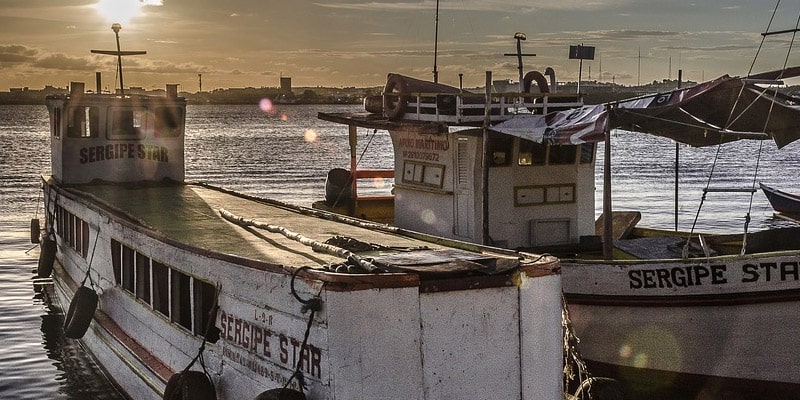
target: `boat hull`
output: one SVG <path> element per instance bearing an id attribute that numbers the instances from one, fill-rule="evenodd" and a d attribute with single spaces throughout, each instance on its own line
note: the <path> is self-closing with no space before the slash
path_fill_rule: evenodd
<path id="1" fill-rule="evenodd" d="M 170 376 L 187 368 L 208 373 L 220 399 L 253 398 L 264 391 L 286 385 L 300 391 L 298 380 L 291 377 L 298 369 L 303 376 L 308 399 L 393 399 L 490 398 L 557 399 L 563 396 L 560 276 L 558 261 L 550 256 L 507 274 L 452 275 L 447 271 L 430 274 L 396 272 L 376 274 L 352 274 L 296 267 L 334 259 L 281 237 L 232 224 L 214 215 L 219 207 L 325 233 L 357 236 L 356 231 L 372 242 L 394 239 L 412 248 L 419 248 L 420 239 L 315 217 L 318 211 L 262 202 L 215 188 L 191 186 L 128 188 L 112 185 L 63 188 L 51 181 L 45 181 L 45 197 L 58 244 L 54 277 L 57 298 L 64 309 L 81 283 L 94 288 L 100 296 L 99 307 L 83 341 L 121 389 L 134 399 L 161 399 Z M 208 335 L 200 310 L 212 310 L 211 299 L 220 307 L 211 324 L 219 330 L 219 340 L 203 341 Z M 323 306 L 312 314 L 301 300 L 318 298 Z M 219 289 L 218 296 L 209 297 L 208 286 Z M 203 363 L 192 361 L 203 347 Z"/>
<path id="2" fill-rule="evenodd" d="M 800 338 L 796 333 L 800 318 L 793 310 L 800 300 L 800 253 L 787 252 L 738 257 L 715 257 L 691 260 L 662 260 L 647 262 L 565 262 L 563 269 L 566 298 L 577 335 L 581 338 L 580 351 L 592 367 L 591 372 L 619 379 L 626 385 L 626 390 L 638 398 L 675 398 L 679 395 L 695 398 L 700 395 L 723 399 L 734 394 L 740 398 L 765 398 L 764 393 L 784 394 L 773 398 L 788 398 L 796 396 L 800 381 L 796 373 L 800 366 Z"/>
<path id="3" fill-rule="evenodd" d="M 789 194 L 760 183 L 761 188 L 771 205 L 775 211 L 781 212 L 797 216 L 800 216 L 800 196 Z"/>

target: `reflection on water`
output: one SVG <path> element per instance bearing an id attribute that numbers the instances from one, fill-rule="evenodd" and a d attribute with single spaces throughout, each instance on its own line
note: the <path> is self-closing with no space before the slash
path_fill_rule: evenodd
<path id="1" fill-rule="evenodd" d="M 52 281 L 48 279 L 36 279 L 38 247 L 32 249 L 27 231 L 3 229 L 0 233 L 0 323 L 0 378 L 0 398 L 5 399 L 109 399 L 124 399 L 110 383 L 102 371 L 80 345 L 79 341 L 65 338 L 63 334 L 63 311 L 49 300 L 52 289 Z"/>

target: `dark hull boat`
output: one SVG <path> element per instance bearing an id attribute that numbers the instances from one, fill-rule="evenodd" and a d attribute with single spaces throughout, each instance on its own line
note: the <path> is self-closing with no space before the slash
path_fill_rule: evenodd
<path id="1" fill-rule="evenodd" d="M 760 187 L 775 211 L 788 214 L 792 216 L 800 216 L 800 196 L 784 192 L 761 183 L 760 182 Z"/>

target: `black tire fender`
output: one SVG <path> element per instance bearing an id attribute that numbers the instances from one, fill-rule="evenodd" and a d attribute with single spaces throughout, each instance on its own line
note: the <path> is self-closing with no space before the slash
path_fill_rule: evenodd
<path id="1" fill-rule="evenodd" d="M 85 286 L 81 286 L 75 293 L 70 303 L 68 311 L 65 318 L 64 327 L 65 336 L 74 339 L 79 339 L 83 337 L 87 330 L 93 318 L 98 302 L 98 294 L 93 290 Z"/>
<path id="2" fill-rule="evenodd" d="M 168 381 L 164 393 L 163 400 L 217 400 L 216 391 L 213 384 L 205 373 L 198 371 L 182 371 L 172 375 Z"/>

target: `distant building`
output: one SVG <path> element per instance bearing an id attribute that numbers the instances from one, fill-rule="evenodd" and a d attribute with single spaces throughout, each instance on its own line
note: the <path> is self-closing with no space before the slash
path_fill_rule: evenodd
<path id="1" fill-rule="evenodd" d="M 286 93 L 284 94 L 292 93 L 292 88 L 291 77 L 280 77 L 280 87 L 281 93 Z"/>

